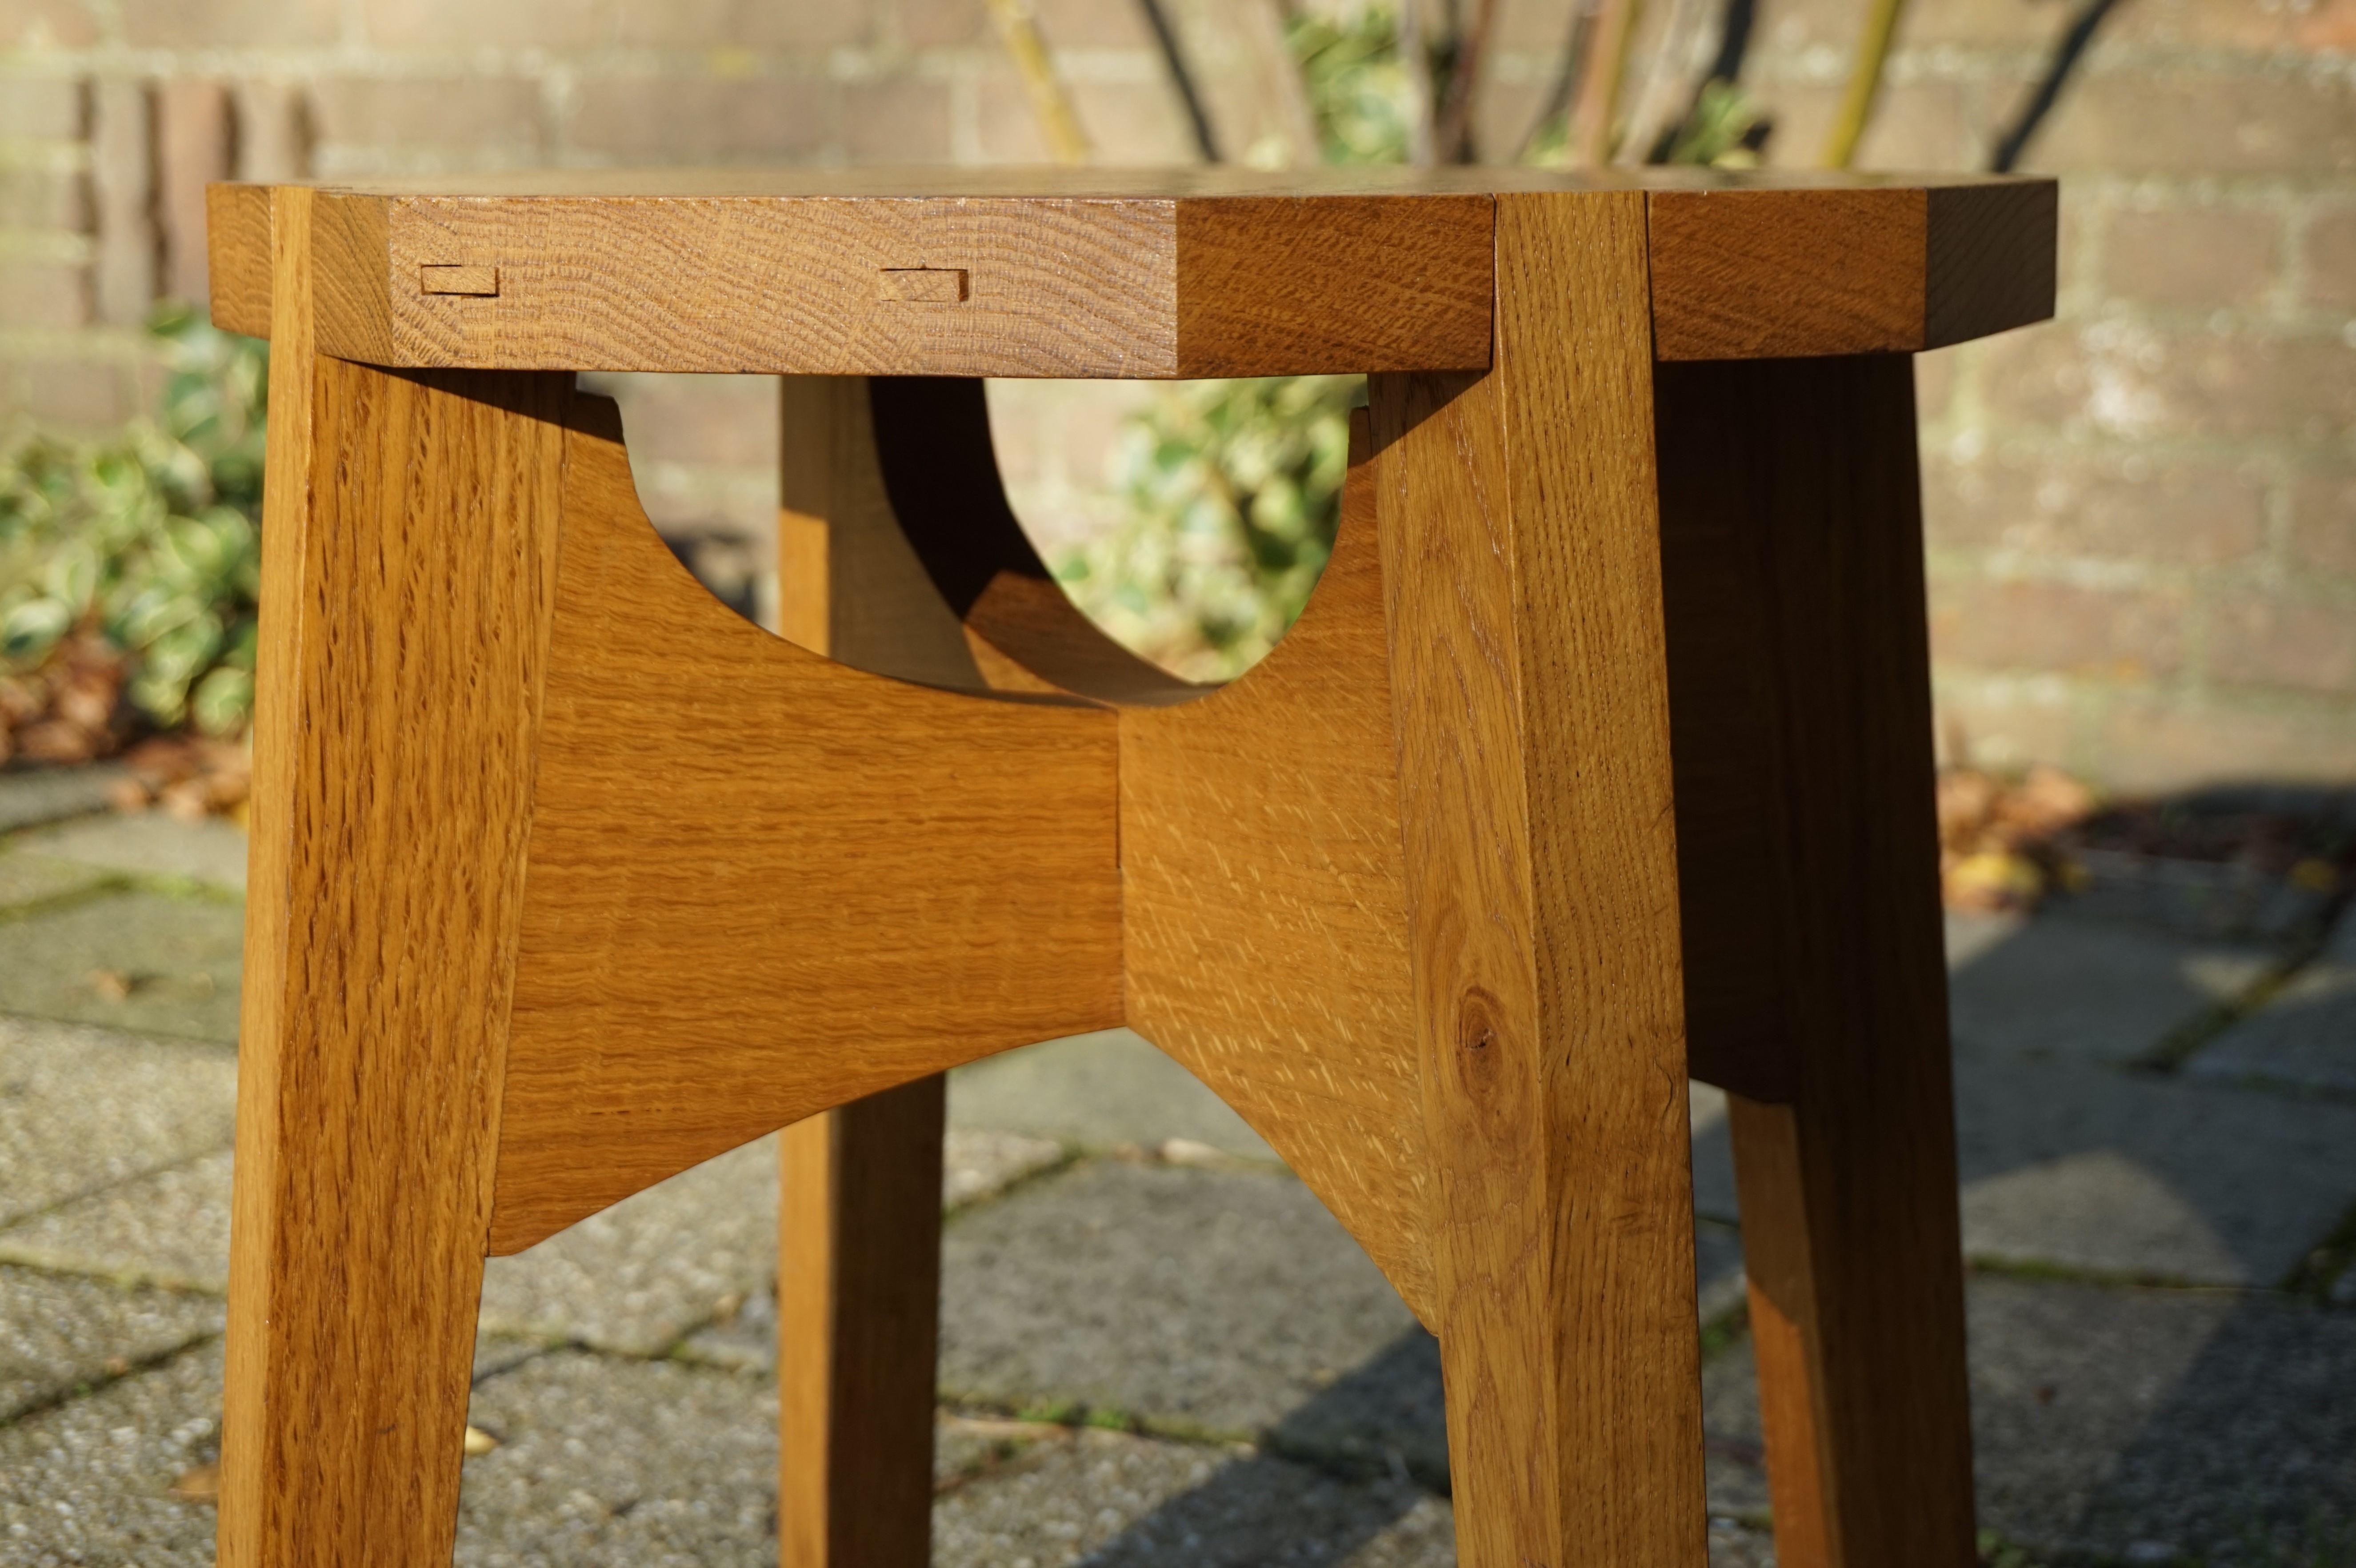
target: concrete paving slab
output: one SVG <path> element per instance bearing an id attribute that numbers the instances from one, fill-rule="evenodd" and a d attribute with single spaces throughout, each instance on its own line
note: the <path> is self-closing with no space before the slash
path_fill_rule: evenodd
<path id="1" fill-rule="evenodd" d="M 230 1151 L 223 1148 L 198 1158 L 112 1185 L 0 1231 L 0 1260 L 50 1269 L 153 1283 L 219 1294 L 226 1289 L 230 1196 Z"/>
<path id="2" fill-rule="evenodd" d="M 1961 941 L 1951 921 L 1951 1018 L 1957 1053 L 2015 1059 L 2129 1062 L 2159 1044 L 2171 1031 L 2218 1003 L 2236 997 L 2269 971 L 2280 955 L 2269 946 L 2201 941 L 2136 925 L 2045 915 L 2003 931 L 1984 924 L 1964 927 Z"/>
<path id="3" fill-rule="evenodd" d="M 187 824 L 157 812 L 95 816 L 27 834 L 16 841 L 21 848 L 43 855 L 140 877 L 180 879 L 239 893 L 245 890 L 249 837 L 243 830 L 219 817 Z"/>
<path id="4" fill-rule="evenodd" d="M 0 848 L 0 917 L 13 916 L 30 909 L 69 899 L 104 886 L 115 880 L 113 873 L 79 862 Z"/>
<path id="5" fill-rule="evenodd" d="M 1982 1058 L 1959 1061 L 1956 1078 L 1965 1246 L 1969 1256 L 2163 1280 L 2272 1286 L 2285 1279 L 2356 1200 L 2356 1107 L 2256 1094 L 2061 1061 L 1996 1061 Z"/>
<path id="6" fill-rule="evenodd" d="M 86 1397 L 39 1412 L 0 1430 L 0 1568 L 47 1568 L 59 1563 L 138 1564 L 140 1568 L 209 1568 L 214 1562 L 215 1512 L 209 1504 L 178 1501 L 167 1494 L 173 1480 L 190 1467 L 217 1458 L 221 1349 L 217 1339 L 155 1368 L 119 1380 Z"/>
<path id="7" fill-rule="evenodd" d="M 973 1211 L 945 1232 L 941 1382 L 951 1400 L 1014 1410 L 1072 1405 L 1151 1417 L 1168 1425 L 1243 1435 L 1272 1424 L 1419 1327 L 1387 1280 L 1307 1189 L 1284 1172 L 1146 1166 L 1095 1160 L 1029 1186 L 1015 1199 Z"/>
<path id="8" fill-rule="evenodd" d="M 2250 1534 L 2296 1541 L 2315 1517 L 2356 1521 L 2356 1403 L 2344 1396 L 2356 1382 L 2356 1317 L 2259 1294 L 2113 1288 L 1976 1276 L 1967 1284 L 1976 1463 L 1981 1525 L 2039 1553 L 2081 1552 L 2101 1562 L 2191 1562 L 2244 1546 Z M 1760 1433 L 1749 1341 L 1706 1370 L 1706 1425 L 1713 1449 L 1713 1511 L 1736 1499 L 1721 1488 L 1720 1456 L 1755 1453 Z M 1752 1481 L 1751 1504 L 1764 1509 L 1763 1474 Z M 2291 1554 L 2255 1561 L 2306 1562 Z"/>
<path id="9" fill-rule="evenodd" d="M 137 1033 L 228 1042 L 236 1039 L 242 941 L 242 909 L 228 899 L 125 890 L 0 923 L 0 1012 L 82 1022 Z"/>
<path id="10" fill-rule="evenodd" d="M 1084 1560 L 1096 1568 L 1234 1568 L 1299 1564 L 1327 1568 L 1437 1568 L 1454 1562 L 1452 1519 L 1446 1502 L 1397 1478 L 1355 1485 L 1271 1456 L 1168 1443 L 1118 1433 L 1091 1431 L 1048 1447 L 999 1476 L 951 1491 L 935 1508 L 934 1562 L 945 1568 L 1055 1568 Z"/>
<path id="11" fill-rule="evenodd" d="M 1044 1042 L 957 1069 L 950 1074 L 948 1117 L 955 1125 L 1008 1131 L 1096 1149 L 1126 1144 L 1152 1148 L 1172 1138 L 1191 1140 L 1240 1157 L 1274 1161 L 1274 1150 L 1198 1079 L 1133 1031 L 1119 1029 Z"/>
<path id="12" fill-rule="evenodd" d="M 659 1355 L 723 1308 L 767 1285 L 775 1272 L 778 1156 L 774 1135 L 718 1157 L 591 1217 L 519 1254 L 489 1260 L 484 1277 L 482 1319 L 485 1329 L 530 1338 L 559 1339 L 635 1355 Z"/>
<path id="13" fill-rule="evenodd" d="M 2187 1076 L 2356 1096 L 2356 910 L 2343 914 L 2327 947 L 2262 1008 L 2240 1021 L 2185 1064 Z"/>
<path id="14" fill-rule="evenodd" d="M 219 1048 L 143 1040 L 96 1029 L 32 1019 L 0 1018 L 0 1225 L 228 1144 L 232 1133 L 236 1063 L 232 1053 Z"/>
<path id="15" fill-rule="evenodd" d="M 0 771 L 0 832 L 6 832 L 106 810 L 110 789 L 131 775 L 121 764 L 109 763 L 76 767 Z"/>
<path id="16" fill-rule="evenodd" d="M 27 1411 L 68 1396 L 220 1332 L 226 1324 L 223 1305 L 216 1299 L 155 1289 L 125 1288 L 104 1281 L 48 1274 L 26 1268 L 0 1266 L 0 1425 L 16 1419 Z"/>
<path id="17" fill-rule="evenodd" d="M 1066 1157 L 1065 1146 L 1054 1140 L 983 1128 L 951 1126 L 945 1135 L 943 1155 L 943 1209 L 952 1210 L 991 1198 L 1011 1185 L 1063 1163 Z"/>

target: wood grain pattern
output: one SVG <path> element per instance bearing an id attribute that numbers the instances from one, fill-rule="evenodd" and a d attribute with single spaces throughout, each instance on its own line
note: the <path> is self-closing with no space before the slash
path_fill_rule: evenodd
<path id="1" fill-rule="evenodd" d="M 2040 179 L 2025 187 L 1976 183 L 1927 190 L 1924 349 L 1951 345 L 2052 316 L 2054 306 L 2058 250 L 2059 193 L 2057 182 Z"/>
<path id="2" fill-rule="evenodd" d="M 1486 364 L 1491 329 L 1491 261 L 1494 201 L 1484 195 L 1463 195 L 1409 199 L 1376 197 L 1271 197 L 1180 202 L 1176 207 L 1177 346 L 1180 374 L 1195 378 L 1271 374 L 1259 367 L 1295 362 L 1312 343 L 1322 362 L 1365 370 L 1467 368 Z"/>
<path id="3" fill-rule="evenodd" d="M 872 677 L 818 657 L 742 622 L 698 586 L 659 541 L 638 507 L 610 402 L 582 398 L 566 444 L 564 537 L 518 972 L 491 1250 L 514 1251 L 665 1176 L 782 1125 L 996 1051 L 1119 1022 L 1120 952 L 1114 716 L 1055 699 L 978 699 Z M 681 682 L 681 667 L 730 670 L 727 681 Z M 778 722 L 748 728 L 744 715 L 766 712 Z"/>
<path id="4" fill-rule="evenodd" d="M 1706 1556 L 1671 768 L 1654 464 L 1644 198 L 1630 193 L 1502 197 L 1499 203 L 1496 365 L 1484 378 L 1375 378 L 1372 389 L 1423 1089 L 1434 1182 L 1431 1231 L 1461 1562 L 1480 1568 L 1579 1562 L 1701 1565 Z"/>
<path id="5" fill-rule="evenodd" d="M 1426 1324 L 1437 1324 L 1429 1243 L 1430 1165 L 1414 1033 L 1406 891 L 1373 491 L 1362 453 L 1350 476 L 1333 555 L 1299 622 L 1260 664 L 1234 684 L 1197 702 L 1121 713 L 1121 776 L 1128 1018 L 1130 1026 L 1189 1068 L 1258 1130 L 1355 1235 Z"/>
<path id="6" fill-rule="evenodd" d="M 273 382 L 252 859 L 242 1012 L 220 1550 L 231 1568 L 441 1563 L 451 1552 L 506 1029 L 512 987 L 557 534 L 563 379 L 386 373 L 313 353 L 316 197 L 288 190 L 276 211 Z"/>
<path id="7" fill-rule="evenodd" d="M 1937 882 L 1929 672 L 1911 365 L 1901 357 L 1660 367 L 1657 398 L 1681 836 L 1702 841 L 1683 861 L 1688 974 L 1719 977 L 1716 1002 L 1695 998 L 1694 1068 L 1790 1111 L 1781 1117 L 1737 1106 L 1735 1151 L 1752 1283 L 1784 1337 L 1760 1361 L 1780 1520 L 1786 1489 L 1814 1484 L 1816 1504 L 1793 1512 L 1804 1532 L 1778 1556 L 1795 1564 L 1918 1563 L 1957 1568 L 1973 1562 L 1973 1509 L 1946 996 Z M 1745 837 L 1772 847 L 1772 855 L 1719 859 L 1708 849 Z M 1692 765 L 1708 746 L 1740 753 L 1740 769 Z"/>
<path id="8" fill-rule="evenodd" d="M 1372 496 L 1363 464 L 1350 474 L 1335 553 L 1300 622 L 1264 662 L 1229 688 L 1209 694 L 1142 664 L 1095 631 L 1052 581 L 1002 500 L 978 383 L 882 379 L 862 384 L 788 381 L 786 400 L 796 467 L 831 453 L 827 478 L 797 471 L 785 485 L 794 517 L 818 519 L 829 558 L 841 550 L 922 563 L 932 600 L 912 593 L 905 570 L 831 572 L 833 592 L 871 597 L 858 613 L 840 597 L 827 621 L 838 656 L 861 667 L 906 674 L 919 657 L 942 684 L 1079 694 L 1120 706 L 1126 1011 L 1130 1023 L 1202 1078 L 1262 1133 L 1355 1234 L 1419 1312 L 1430 1300 L 1420 1100 L 1409 1017 L 1404 896 Z M 948 627 L 961 624 L 973 675 L 948 667 Z"/>
<path id="9" fill-rule="evenodd" d="M 1936 185 L 1821 189 L 1796 203 L 1788 192 L 1741 188 L 1655 192 L 1650 198 L 1656 352 L 1664 361 L 1914 352 L 2050 317 L 2053 307 L 2054 183 L 2041 180 L 1957 180 Z"/>
<path id="10" fill-rule="evenodd" d="M 945 1078 L 936 1073 L 788 1127 L 783 1141 L 779 1310 L 780 1476 L 778 1530 L 780 1568 L 924 1568 L 930 1559 Z"/>
<path id="11" fill-rule="evenodd" d="M 1622 173 L 1601 176 L 1515 169 L 1313 171 L 811 171 L 527 175 L 337 187 L 333 199 L 366 207 L 382 243 L 352 260 L 351 311 L 322 315 L 323 348 L 373 362 L 447 367 L 837 374 L 1150 378 L 1481 368 L 1490 350 L 1494 202 L 1508 195 L 1615 187 L 1650 193 L 1659 353 L 1668 359 L 1911 349 L 2037 319 L 2051 311 L 2051 181 Z M 929 269 L 967 274 L 959 301 L 926 304 L 880 296 L 879 275 Z M 423 265 L 498 267 L 497 297 L 427 294 L 418 281 Z M 215 249 L 219 288 L 248 302 L 255 274 L 242 227 Z"/>
<path id="12" fill-rule="evenodd" d="M 273 251 L 271 223 L 273 187 L 257 185 L 214 183 L 206 187 L 207 253 L 211 321 L 220 329 L 264 338 L 271 336 Z"/>

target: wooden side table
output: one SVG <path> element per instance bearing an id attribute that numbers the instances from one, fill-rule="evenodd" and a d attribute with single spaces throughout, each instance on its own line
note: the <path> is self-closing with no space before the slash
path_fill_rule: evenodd
<path id="1" fill-rule="evenodd" d="M 213 187 L 214 318 L 274 343 L 220 1555 L 233 1568 L 442 1563 L 451 1552 L 481 1264 L 745 1139 L 787 1125 L 781 1557 L 795 1568 L 910 1568 L 927 1550 L 942 1072 L 1000 1049 L 1126 1021 L 1198 1073 L 1284 1154 L 1441 1339 L 1460 1558 L 1472 1568 L 1705 1563 L 1687 1074 L 1730 1089 L 1778 1545 L 1784 1568 L 1965 1568 L 1974 1534 L 1910 353 L 2042 317 L 2052 304 L 2053 186 L 1972 179 L 1590 180 L 1524 173 L 970 172 L 558 176 L 387 187 Z M 1218 691 L 1183 688 L 1111 646 L 1067 606 L 1004 507 L 976 377 L 1224 377 L 1370 371 L 1336 553 L 1302 621 L 1258 668 Z M 573 389 L 582 369 L 776 372 L 787 380 L 786 641 L 736 620 L 672 561 L 638 508 L 613 405 Z"/>

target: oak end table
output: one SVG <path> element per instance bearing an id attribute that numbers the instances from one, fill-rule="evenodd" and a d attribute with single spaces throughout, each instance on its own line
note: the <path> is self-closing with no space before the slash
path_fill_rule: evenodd
<path id="1" fill-rule="evenodd" d="M 2054 185 L 1975 177 L 1576 176 L 1519 171 L 968 171 L 508 176 L 397 185 L 211 187 L 214 320 L 273 344 L 220 1520 L 228 1568 L 439 1565 L 452 1552 L 481 1265 L 745 1140 L 783 1126 L 781 1560 L 791 1568 L 917 1568 L 927 1557 L 944 1071 L 993 1051 L 1126 1022 L 1193 1071 L 1268 1138 L 1440 1336 L 1460 1560 L 1470 1568 L 1703 1568 L 1706 1534 L 1687 1078 L 1729 1090 L 1777 1542 L 1783 1568 L 1967 1568 L 1974 1522 L 1911 353 L 2043 318 L 2053 304 Z M 1261 665 L 1220 689 L 1185 687 L 1111 645 L 1070 607 L 1011 517 L 992 463 L 981 377 L 1226 377 L 1368 372 L 1333 557 L 1301 620 Z M 767 372 L 784 377 L 783 638 L 734 616 L 672 560 L 638 506 L 614 404 L 573 389 L 584 371 Z"/>

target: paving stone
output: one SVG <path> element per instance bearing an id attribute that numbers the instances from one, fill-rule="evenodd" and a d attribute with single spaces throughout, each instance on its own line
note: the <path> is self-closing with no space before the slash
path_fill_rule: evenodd
<path id="1" fill-rule="evenodd" d="M 217 1299 L 155 1289 L 128 1289 L 102 1281 L 0 1265 L 0 1425 L 12 1421 L 27 1410 L 71 1394 L 78 1387 L 98 1383 L 222 1330 L 225 1319 L 222 1305 Z"/>
<path id="2" fill-rule="evenodd" d="M 1409 1333 L 1422 1331 L 1378 1270 L 1307 1189 L 1283 1172 L 1164 1167 L 1098 1160 L 1027 1187 L 1019 1198 L 972 1211 L 945 1232 L 942 1387 L 958 1401 L 1016 1409 L 1070 1404 L 1143 1415 L 1169 1424 L 1242 1435 L 1270 1425 Z"/>
<path id="3" fill-rule="evenodd" d="M 0 772 L 0 832 L 6 832 L 105 810 L 111 787 L 130 775 L 120 764 L 103 763 L 81 767 Z"/>
<path id="4" fill-rule="evenodd" d="M 192 1467 L 217 1458 L 221 1349 L 217 1341 L 175 1358 L 158 1368 L 119 1380 L 84 1398 L 49 1408 L 0 1430 L 0 1568 L 48 1568 L 60 1563 L 138 1564 L 140 1568 L 209 1568 L 214 1561 L 216 1515 L 209 1505 L 175 1500 L 166 1492 L 175 1478 Z"/>
<path id="5" fill-rule="evenodd" d="M 0 1231 L 0 1261 L 167 1285 L 220 1294 L 226 1289 L 230 1192 L 230 1151 L 225 1148 L 184 1163 L 110 1186 Z"/>
<path id="6" fill-rule="evenodd" d="M 96 1029 L 0 1017 L 0 1223 L 27 1216 L 110 1185 L 227 1145 L 233 1129 L 234 1056 L 220 1048 L 140 1040 Z"/>
<path id="7" fill-rule="evenodd" d="M 1084 1561 L 1097 1568 L 1216 1568 L 1220 1565 L 1299 1564 L 1327 1568 L 1436 1568 L 1454 1562 L 1452 1519 L 1446 1502 L 1400 1479 L 1352 1484 L 1271 1456 L 1173 1444 L 1108 1432 L 1088 1431 L 1066 1443 L 1043 1447 L 1025 1463 L 950 1493 L 935 1507 L 934 1561 L 943 1568 L 1052 1568 Z"/>
<path id="8" fill-rule="evenodd" d="M 2236 1563 L 2250 1534 L 2297 1539 L 2316 1518 L 2356 1523 L 2356 1317 L 2268 1296 L 2229 1293 L 2117 1289 L 1976 1276 L 1968 1286 L 1976 1468 L 1982 1525 L 2040 1552 L 2082 1551 L 2104 1561 L 2175 1561 L 2219 1552 Z M 1711 1369 L 1706 1422 L 1717 1446 L 1758 1440 L 1747 1346 Z M 2255 1559 L 2292 1563 L 2303 1556 Z"/>
<path id="9" fill-rule="evenodd" d="M 225 1042 L 235 1040 L 242 943 L 242 910 L 233 901 L 217 898 L 126 890 L 0 924 L 0 1012 L 84 1022 L 134 1032 Z M 127 978 L 129 994 L 108 994 L 92 976 L 102 973 Z"/>
<path id="10" fill-rule="evenodd" d="M 463 1481 L 457 1563 L 471 1568 L 504 1568 L 509 1564 L 774 1564 L 777 1403 L 774 1385 L 766 1379 L 669 1363 L 557 1351 L 483 1381 L 473 1393 L 469 1419 L 501 1441 L 499 1448 L 467 1462 Z M 1065 1429 L 948 1418 L 936 1430 L 935 1471 L 937 1485 L 973 1484 L 1041 1441 L 1068 1442 Z"/>
<path id="11" fill-rule="evenodd" d="M 952 1125 L 1007 1131 L 1100 1149 L 1126 1143 L 1151 1148 L 1173 1138 L 1193 1141 L 1242 1157 L 1273 1161 L 1275 1152 L 1230 1108 L 1190 1072 L 1131 1030 L 1117 1029 L 1050 1041 L 999 1055 L 951 1072 L 948 1113 Z"/>
<path id="12" fill-rule="evenodd" d="M 220 817 L 187 824 L 158 812 L 98 815 L 24 836 L 17 841 L 22 848 L 48 856 L 142 877 L 182 879 L 241 893 L 246 887 L 249 838 L 244 831 Z"/>
<path id="13" fill-rule="evenodd" d="M 1956 1072 L 1965 1246 L 1971 1256 L 2161 1279 L 2271 1286 L 2285 1279 L 2356 1199 L 2356 1108 L 2139 1076 L 2072 1062 L 1963 1060 Z"/>
<path id="14" fill-rule="evenodd" d="M 2242 1081 L 2356 1095 L 2356 912 L 2342 916 L 2329 945 L 2263 1008 L 2233 1027 L 2185 1065 L 2186 1074 L 2198 1078 Z"/>
<path id="15" fill-rule="evenodd" d="M 993 1196 L 1012 1184 L 1061 1163 L 1066 1157 L 1065 1146 L 1052 1140 L 995 1130 L 956 1126 L 948 1128 L 944 1139 L 943 1209 L 955 1209 Z"/>
<path id="16" fill-rule="evenodd" d="M 2174 1029 L 2216 1004 L 2235 997 L 2265 974 L 2278 958 L 2270 947 L 2198 941 L 2136 925 L 2045 915 L 1997 934 L 1989 926 L 1965 927 L 1960 943 L 1951 923 L 1951 951 L 1960 949 L 1951 976 L 1951 1017 L 1957 1052 L 1999 1058 L 2129 1061 L 2158 1046 Z"/>
<path id="17" fill-rule="evenodd" d="M 105 885 L 113 877 L 109 871 L 81 863 L 23 851 L 0 849 L 0 913 L 12 914 L 28 908 L 67 899 Z"/>
<path id="18" fill-rule="evenodd" d="M 659 1354 L 732 1301 L 740 1302 L 767 1284 L 775 1272 L 778 1156 L 774 1135 L 718 1157 L 589 1218 L 518 1255 L 491 1259 L 485 1269 L 483 1326 L 496 1332 L 562 1339 L 632 1354 Z"/>

